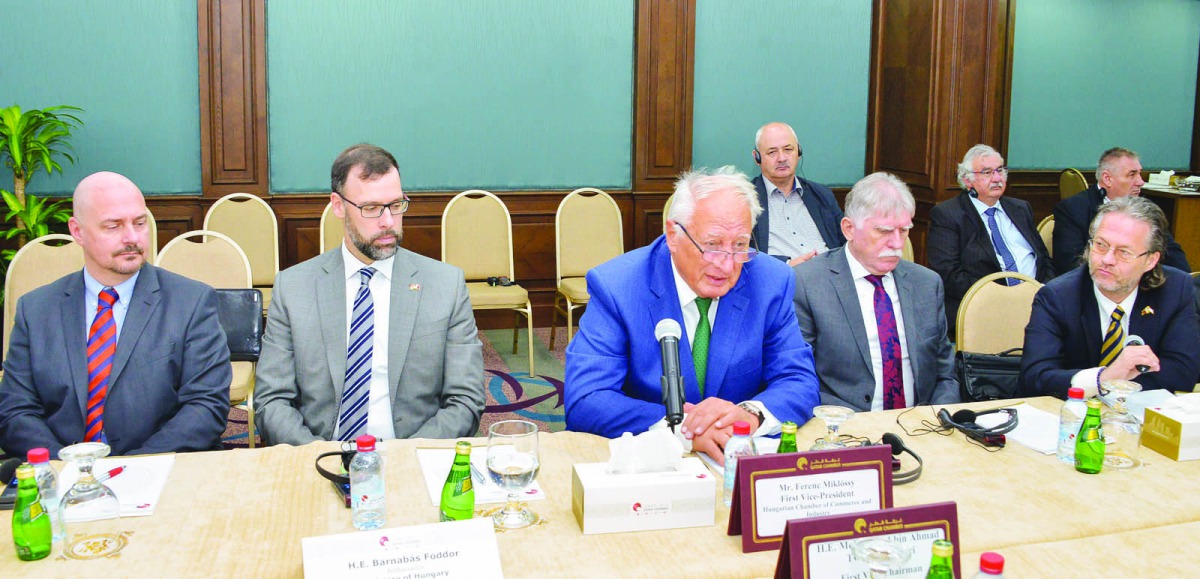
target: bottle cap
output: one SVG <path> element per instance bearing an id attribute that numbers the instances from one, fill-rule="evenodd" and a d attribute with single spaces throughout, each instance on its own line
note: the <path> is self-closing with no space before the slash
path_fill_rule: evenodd
<path id="1" fill-rule="evenodd" d="M 1068 397 L 1071 399 L 1077 399 L 1082 400 L 1084 397 L 1084 392 L 1082 388 L 1075 387 L 1071 387 L 1068 391 Z"/>
<path id="2" fill-rule="evenodd" d="M 375 450 L 376 439 L 373 435 L 365 434 L 359 436 L 356 440 L 358 452 L 371 452 Z"/>
<path id="3" fill-rule="evenodd" d="M 1086 403 L 1089 409 L 1099 409 L 1102 405 L 1102 401 L 1098 398 L 1092 398 L 1088 399 Z"/>
<path id="4" fill-rule="evenodd" d="M 456 442 L 455 448 L 456 454 L 463 455 L 470 455 L 472 447 L 470 441 L 461 440 Z"/>
<path id="5" fill-rule="evenodd" d="M 790 421 L 782 423 L 781 429 L 782 433 L 795 434 L 797 430 L 797 424 L 793 422 Z"/>
<path id="6" fill-rule="evenodd" d="M 36 448 L 30 449 L 27 454 L 27 459 L 30 464 L 38 464 L 48 462 L 49 458 L 49 452 L 47 448 L 38 447 L 40 448 Z"/>
<path id="7" fill-rule="evenodd" d="M 733 425 L 733 435 L 741 435 L 748 436 L 750 433 L 750 426 L 748 422 L 744 421 L 735 421 Z"/>
<path id="8" fill-rule="evenodd" d="M 36 473 L 32 466 L 28 463 L 24 463 L 18 467 L 15 474 L 18 480 L 22 480 L 35 477 Z"/>
<path id="9" fill-rule="evenodd" d="M 940 539 L 933 542 L 931 551 L 933 556 L 940 557 L 951 557 L 953 554 L 953 545 L 949 540 Z"/>
<path id="10" fill-rule="evenodd" d="M 1003 556 L 994 552 L 984 552 L 980 558 L 980 571 L 992 574 L 1000 574 L 1003 572 L 1004 562 Z"/>

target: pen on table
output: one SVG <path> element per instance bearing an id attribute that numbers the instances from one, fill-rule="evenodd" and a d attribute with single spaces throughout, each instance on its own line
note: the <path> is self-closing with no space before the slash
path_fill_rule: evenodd
<path id="1" fill-rule="evenodd" d="M 477 486 L 482 486 L 486 484 L 488 479 L 480 472 L 474 464 L 470 464 L 470 470 L 472 475 L 473 481 Z"/>
<path id="2" fill-rule="evenodd" d="M 125 467 L 123 465 L 112 469 L 105 473 L 103 473 L 96 477 L 97 482 L 104 482 L 122 473 Z"/>

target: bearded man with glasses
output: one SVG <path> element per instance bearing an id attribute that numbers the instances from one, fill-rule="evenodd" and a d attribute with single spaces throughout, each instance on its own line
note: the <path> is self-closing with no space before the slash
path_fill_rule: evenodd
<path id="1" fill-rule="evenodd" d="M 795 284 L 791 270 L 780 260 L 756 257 L 758 252 L 750 246 L 751 231 L 762 210 L 753 184 L 733 167 L 684 173 L 676 184 L 674 201 L 664 223 L 664 234 L 651 243 L 590 270 L 586 278 L 591 301 L 566 352 L 565 396 L 567 429 L 616 438 L 625 432 L 641 433 L 665 418 L 660 381 L 664 371 L 655 329 L 660 320 L 673 319 L 683 328 L 679 346 L 686 405 L 681 431 L 697 450 L 723 463 L 723 447 L 732 434 L 733 421 L 746 420 L 758 435 L 778 433 L 783 421 L 807 422 L 819 399 L 811 349 L 801 336 L 791 304 Z"/>
<path id="2" fill-rule="evenodd" d="M 1049 282 L 1037 292 L 1026 331 L 1020 381 L 1024 396 L 1052 395 L 1065 399 L 1068 387 L 1083 387 L 1086 398 L 1097 394 L 1101 382 L 1112 380 L 1134 380 L 1144 389 L 1191 389 L 1200 374 L 1200 351 L 1196 347 L 1200 328 L 1190 275 L 1161 263 L 1167 244 L 1165 215 L 1152 201 L 1129 195 L 1101 205 L 1090 226 L 1086 253 L 1087 263 Z"/>

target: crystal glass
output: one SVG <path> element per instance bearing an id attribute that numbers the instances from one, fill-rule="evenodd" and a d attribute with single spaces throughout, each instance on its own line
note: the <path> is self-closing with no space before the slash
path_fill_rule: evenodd
<path id="1" fill-rule="evenodd" d="M 1102 412 L 1102 427 L 1106 444 L 1104 464 L 1106 468 L 1123 469 L 1135 468 L 1141 465 L 1139 458 L 1140 441 L 1142 428 L 1140 423 L 1128 410 L 1125 405 L 1128 396 L 1141 390 L 1141 385 L 1133 381 L 1117 380 L 1100 383 L 1100 391 L 1113 399 L 1113 407 Z"/>
<path id="2" fill-rule="evenodd" d="M 507 502 L 504 509 L 493 514 L 493 521 L 496 529 L 520 529 L 533 524 L 537 519 L 537 515 L 525 505 L 519 502 L 520 495 L 535 479 L 539 468 L 537 427 L 532 421 L 510 420 L 494 423 L 489 429 L 487 460 L 488 471 L 494 483 L 508 491 Z"/>
<path id="3" fill-rule="evenodd" d="M 859 540 L 853 543 L 851 547 L 852 554 L 855 559 L 867 564 L 872 578 L 878 579 L 888 576 L 891 571 L 900 567 L 906 563 L 912 555 L 914 549 L 885 538 L 874 537 Z"/>
<path id="4" fill-rule="evenodd" d="M 111 447 L 103 443 L 89 442 L 67 446 L 59 451 L 59 456 L 62 460 L 75 465 L 79 473 L 79 477 L 71 488 L 63 496 L 60 503 L 61 520 L 65 523 L 76 523 L 115 518 L 120 517 L 120 504 L 116 495 L 110 488 L 95 479 L 92 472 L 95 461 L 108 455 Z"/>
<path id="5" fill-rule="evenodd" d="M 821 405 L 814 409 L 814 417 L 823 420 L 827 426 L 827 433 L 825 438 L 817 440 L 810 450 L 844 449 L 847 445 L 840 440 L 839 426 L 854 416 L 854 410 L 842 406 L 830 405 Z"/>

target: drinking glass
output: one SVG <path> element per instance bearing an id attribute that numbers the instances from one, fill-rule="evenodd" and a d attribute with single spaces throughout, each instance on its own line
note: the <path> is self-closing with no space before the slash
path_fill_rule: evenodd
<path id="1" fill-rule="evenodd" d="M 86 442 L 64 447 L 59 452 L 59 458 L 76 466 L 80 476 L 72 487 L 63 495 L 60 505 L 61 520 L 65 523 L 74 523 L 116 518 L 120 516 L 120 504 L 114 492 L 108 487 L 95 479 L 92 472 L 95 461 L 110 454 L 110 448 L 107 444 L 95 442 Z"/>
<path id="2" fill-rule="evenodd" d="M 824 450 L 845 448 L 846 444 L 841 441 L 838 430 L 840 425 L 854 416 L 854 410 L 842 406 L 830 405 L 822 405 L 815 408 L 813 412 L 815 417 L 823 420 L 827 426 L 827 433 L 825 438 L 817 440 L 810 450 Z"/>
<path id="3" fill-rule="evenodd" d="M 1103 394 L 1112 398 L 1114 402 L 1113 408 L 1104 410 L 1102 417 L 1102 426 L 1106 446 L 1104 464 L 1106 468 L 1129 469 L 1140 466 L 1139 451 L 1142 426 L 1130 412 L 1125 405 L 1128 396 L 1141 390 L 1141 385 L 1133 381 L 1121 380 L 1101 382 L 1100 389 Z"/>
<path id="4" fill-rule="evenodd" d="M 851 551 L 854 558 L 867 564 L 872 578 L 877 579 L 887 577 L 891 571 L 900 567 L 906 563 L 912 555 L 914 549 L 888 539 L 876 537 L 858 540 L 852 544 Z"/>
<path id="5" fill-rule="evenodd" d="M 497 485 L 508 491 L 507 502 L 503 509 L 492 516 L 495 527 L 499 529 L 520 529 L 533 524 L 537 519 L 537 515 L 525 505 L 519 503 L 520 493 L 533 482 L 539 469 L 537 426 L 531 422 L 518 420 L 496 422 L 489 428 L 487 465 L 490 476 Z"/>

